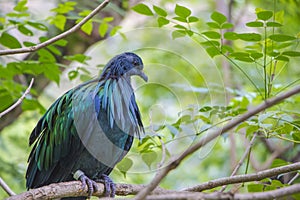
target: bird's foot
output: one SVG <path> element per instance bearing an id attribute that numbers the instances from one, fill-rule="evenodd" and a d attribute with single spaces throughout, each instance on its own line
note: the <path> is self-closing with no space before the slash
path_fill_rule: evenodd
<path id="1" fill-rule="evenodd" d="M 100 178 L 99 182 L 103 183 L 105 187 L 105 194 L 104 192 L 105 197 L 114 197 L 115 195 L 115 193 L 116 187 L 114 183 L 110 178 L 110 177 L 104 174 L 102 174 Z"/>
<path id="2" fill-rule="evenodd" d="M 98 191 L 99 188 L 98 187 L 97 183 L 93 180 L 92 180 L 85 175 L 81 170 L 77 170 L 74 174 L 74 176 L 73 176 L 76 180 L 80 180 L 82 184 L 82 190 L 84 190 L 87 186 L 88 190 L 88 195 L 90 198 L 94 192 Z"/>

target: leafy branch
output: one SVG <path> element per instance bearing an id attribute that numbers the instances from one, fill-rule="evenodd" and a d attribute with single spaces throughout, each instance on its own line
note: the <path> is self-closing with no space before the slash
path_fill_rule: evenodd
<path id="1" fill-rule="evenodd" d="M 92 18 L 100 11 L 106 7 L 110 1 L 111 0 L 105 0 L 90 13 L 85 17 L 77 24 L 68 30 L 48 40 L 36 45 L 28 47 L 18 48 L 16 49 L 0 50 L 0 56 L 3 55 L 16 54 L 23 53 L 34 52 L 55 42 L 61 39 L 62 39 L 78 30 L 86 23 Z"/>
<path id="2" fill-rule="evenodd" d="M 223 134 L 251 117 L 266 109 L 271 107 L 284 100 L 296 94 L 300 93 L 300 86 L 296 86 L 295 88 L 275 97 L 266 100 L 258 106 L 235 118 L 221 128 L 215 131 L 211 131 L 207 136 L 200 139 L 200 141 L 190 147 L 180 155 L 176 157 L 174 157 L 168 166 L 159 170 L 149 185 L 144 189 L 137 194 L 136 199 L 144 199 L 151 191 L 155 189 L 162 180 L 164 178 L 168 175 L 169 172 L 177 168 L 182 161 L 188 156 L 192 154 L 205 145 L 219 136 Z"/>

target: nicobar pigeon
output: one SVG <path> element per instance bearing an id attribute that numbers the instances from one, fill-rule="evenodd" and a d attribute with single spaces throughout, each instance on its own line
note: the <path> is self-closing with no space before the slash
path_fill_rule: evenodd
<path id="1" fill-rule="evenodd" d="M 134 92 L 131 83 L 131 76 L 136 75 L 147 81 L 148 79 L 143 70 L 143 63 L 140 57 L 133 53 L 126 52 L 112 58 L 105 66 L 100 77 L 84 83 L 68 91 L 54 102 L 39 121 L 29 137 L 29 145 L 34 145 L 28 159 L 28 166 L 26 174 L 26 185 L 27 189 L 36 188 L 53 183 L 69 181 L 76 179 L 82 181 L 82 187 L 88 187 L 88 192 L 90 196 L 97 188 L 96 182 L 101 181 L 105 186 L 105 196 L 109 196 L 113 197 L 115 194 L 115 185 L 108 176 L 111 172 L 116 164 L 123 158 L 130 149 L 132 145 L 134 137 L 139 137 L 144 131 L 139 109 L 136 102 Z M 86 199 L 86 197 L 69 197 L 72 199 Z"/>

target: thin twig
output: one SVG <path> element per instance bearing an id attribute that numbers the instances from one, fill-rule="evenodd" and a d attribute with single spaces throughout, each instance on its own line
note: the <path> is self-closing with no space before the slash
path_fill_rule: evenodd
<path id="1" fill-rule="evenodd" d="M 255 173 L 243 175 L 237 175 L 230 177 L 226 177 L 217 179 L 207 182 L 200 184 L 196 186 L 184 189 L 184 191 L 191 191 L 200 192 L 205 190 L 210 189 L 224 185 L 240 183 L 248 182 L 253 181 L 259 181 L 265 178 L 268 178 L 282 174 L 295 171 L 300 169 L 300 162 L 296 162 L 298 163 L 295 163 L 283 166 L 270 169 L 262 171 Z"/>
<path id="2" fill-rule="evenodd" d="M 63 38 L 80 29 L 82 25 L 83 25 L 89 20 L 93 17 L 100 11 L 107 6 L 107 4 L 111 1 L 109 0 L 105 0 L 88 15 L 81 20 L 80 22 L 68 30 L 46 41 L 41 43 L 34 46 L 21 48 L 4 50 L 0 50 L 0 56 L 3 55 L 15 54 L 32 52 L 36 51 L 57 41 Z"/>
<path id="3" fill-rule="evenodd" d="M 30 83 L 28 87 L 21 97 L 12 105 L 8 108 L 2 112 L 0 114 L 0 118 L 1 118 L 5 115 L 10 112 L 21 103 L 28 93 L 29 93 L 34 81 L 34 78 L 32 78 Z"/>
<path id="4" fill-rule="evenodd" d="M 299 177 L 299 173 L 297 172 L 295 176 L 288 182 L 288 185 L 290 185 Z"/>
<path id="5" fill-rule="evenodd" d="M 235 175 L 236 175 L 237 172 L 242 165 L 244 161 L 248 155 L 253 145 L 257 135 L 256 131 L 253 135 L 253 136 L 248 146 L 240 160 L 239 163 L 238 163 L 230 176 L 231 177 Z M 221 192 L 225 191 L 225 190 L 227 186 L 228 185 L 224 185 L 220 191 Z"/>
<path id="6" fill-rule="evenodd" d="M 184 159 L 208 143 L 229 130 L 251 117 L 268 108 L 273 106 L 278 103 L 300 92 L 300 86 L 296 86 L 296 87 L 282 94 L 266 100 L 258 106 L 239 116 L 232 120 L 230 122 L 223 126 L 223 128 L 215 131 L 210 132 L 206 137 L 201 138 L 199 142 L 191 146 L 180 155 L 178 157 L 174 157 L 168 166 L 158 171 L 153 179 L 147 187 L 142 190 L 136 195 L 135 199 L 145 199 L 148 194 L 157 187 L 162 180 L 169 172 L 177 167 L 182 161 Z"/>
<path id="7" fill-rule="evenodd" d="M 5 182 L 0 176 L 0 185 L 9 196 L 17 195 L 12 191 L 12 190 Z"/>

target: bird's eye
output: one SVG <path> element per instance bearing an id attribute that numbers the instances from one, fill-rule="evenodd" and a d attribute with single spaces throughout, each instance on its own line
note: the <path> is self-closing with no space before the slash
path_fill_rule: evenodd
<path id="1" fill-rule="evenodd" d="M 139 64 L 138 61 L 134 60 L 136 61 L 133 61 L 133 65 L 136 66 L 140 65 Z"/>

